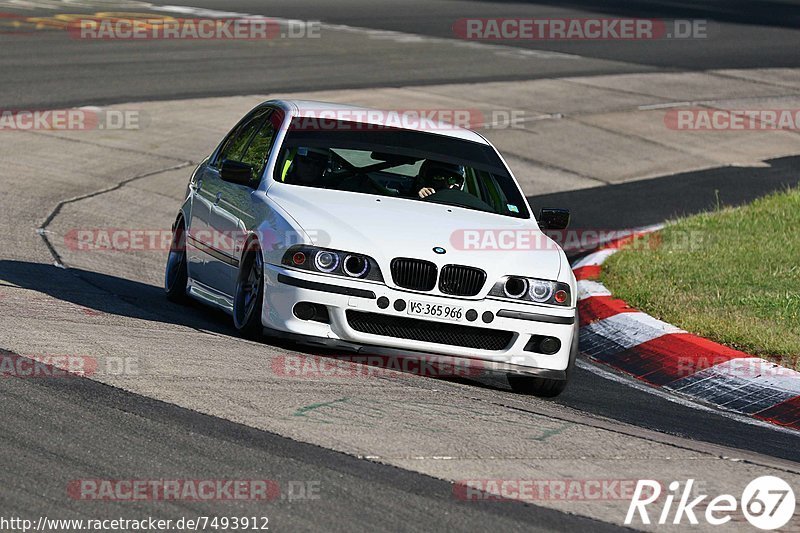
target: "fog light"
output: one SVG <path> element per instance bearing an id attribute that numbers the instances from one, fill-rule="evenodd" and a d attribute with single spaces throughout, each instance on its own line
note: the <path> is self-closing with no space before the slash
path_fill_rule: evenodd
<path id="1" fill-rule="evenodd" d="M 545 354 L 550 355 L 557 353 L 561 347 L 561 343 L 559 339 L 552 337 L 545 337 L 540 343 L 539 347 L 541 352 Z"/>
<path id="2" fill-rule="evenodd" d="M 316 310 L 314 305 L 310 303 L 306 302 L 300 302 L 295 305 L 293 309 L 293 313 L 298 319 L 305 320 L 312 320 L 316 314 Z"/>
<path id="3" fill-rule="evenodd" d="M 539 353 L 547 355 L 552 355 L 558 352 L 561 347 L 561 342 L 558 338 L 536 335 L 532 335 L 523 349 L 529 352 Z"/>

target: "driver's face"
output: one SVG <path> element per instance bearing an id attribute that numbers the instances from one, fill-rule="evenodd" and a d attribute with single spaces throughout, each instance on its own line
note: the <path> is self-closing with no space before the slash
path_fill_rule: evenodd
<path id="1" fill-rule="evenodd" d="M 463 178 L 457 175 L 440 173 L 437 173 L 428 178 L 428 186 L 436 190 L 460 188 L 463 182 Z"/>

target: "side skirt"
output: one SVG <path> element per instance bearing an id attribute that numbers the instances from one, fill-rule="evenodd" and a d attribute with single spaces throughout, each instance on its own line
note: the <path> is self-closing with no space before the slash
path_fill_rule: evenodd
<path id="1" fill-rule="evenodd" d="M 233 315 L 233 298 L 190 278 L 188 284 L 188 294 L 193 298 L 207 305 L 218 308 L 230 315 Z"/>

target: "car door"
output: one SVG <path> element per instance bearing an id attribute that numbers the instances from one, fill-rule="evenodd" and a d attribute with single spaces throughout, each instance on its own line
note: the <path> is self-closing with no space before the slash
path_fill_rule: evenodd
<path id="1" fill-rule="evenodd" d="M 260 184 L 275 137 L 277 129 L 280 125 L 272 122 L 273 110 L 268 109 L 255 133 L 236 161 L 251 166 L 251 175 L 250 184 L 224 183 L 219 197 L 212 207 L 210 220 L 216 229 L 229 238 L 233 245 L 233 260 L 240 256 L 248 231 L 254 229 L 262 217 L 258 214 L 263 212 L 263 203 L 254 201 L 253 194 Z M 238 274 L 238 262 L 229 262 L 225 293 L 233 295 Z"/>
<path id="2" fill-rule="evenodd" d="M 231 236 L 223 233 L 231 228 L 229 224 L 220 224 L 220 217 L 215 208 L 221 201 L 227 186 L 233 185 L 224 182 L 220 176 L 220 165 L 225 159 L 240 160 L 249 145 L 250 141 L 263 123 L 269 110 L 259 109 L 244 118 L 223 142 L 214 157 L 199 171 L 193 204 L 189 243 L 193 249 L 189 256 L 193 280 L 228 297 L 232 296 L 230 283 L 231 277 L 230 270 L 239 266 L 236 261 L 234 246 L 231 241 Z"/>

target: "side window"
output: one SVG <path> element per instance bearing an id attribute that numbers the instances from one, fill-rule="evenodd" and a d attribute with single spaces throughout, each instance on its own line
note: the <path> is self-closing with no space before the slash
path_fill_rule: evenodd
<path id="1" fill-rule="evenodd" d="M 266 165 L 276 132 L 273 124 L 270 120 L 266 120 L 250 142 L 240 161 L 249 164 L 253 170 L 252 179 L 258 179 Z"/>
<path id="2" fill-rule="evenodd" d="M 259 111 L 252 118 L 241 125 L 231 134 L 220 151 L 216 160 L 216 165 L 219 166 L 225 159 L 242 162 L 242 158 L 249 145 L 253 135 L 263 123 L 269 111 Z"/>

